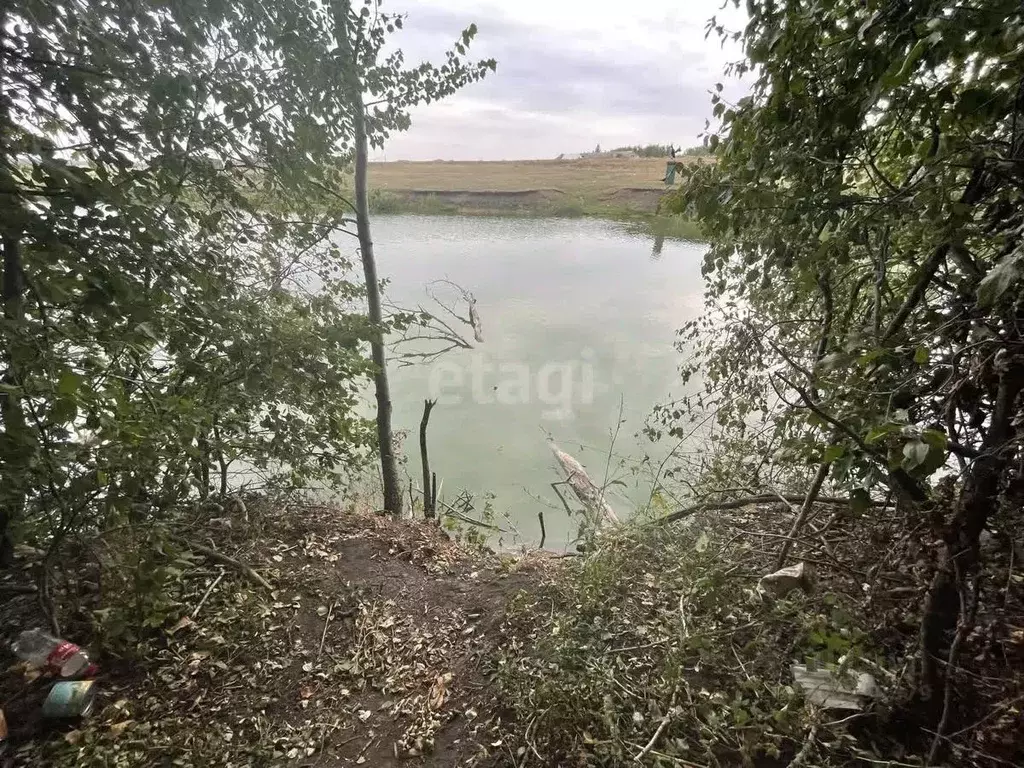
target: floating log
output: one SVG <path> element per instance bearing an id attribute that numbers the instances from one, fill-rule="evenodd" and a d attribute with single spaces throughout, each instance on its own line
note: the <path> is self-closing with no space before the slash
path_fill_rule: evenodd
<path id="1" fill-rule="evenodd" d="M 603 491 L 592 481 L 583 467 L 575 458 L 561 450 L 554 442 L 550 440 L 549 445 L 556 460 L 565 476 L 565 482 L 573 491 L 576 496 L 586 509 L 597 517 L 599 524 L 618 524 L 619 520 L 615 512 L 605 498 Z"/>

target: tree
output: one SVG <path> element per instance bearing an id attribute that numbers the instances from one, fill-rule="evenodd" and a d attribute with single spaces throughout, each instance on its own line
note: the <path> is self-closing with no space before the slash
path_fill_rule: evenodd
<path id="1" fill-rule="evenodd" d="M 896 496 L 911 526 L 937 545 L 928 595 L 920 609 L 922 647 L 918 694 L 935 718 L 949 706 L 947 669 L 955 668 L 953 633 L 969 632 L 977 606 L 978 536 L 992 520 L 1011 529 L 1021 526 L 1024 357 L 1020 327 L 1024 170 L 1024 22 L 1019 3 L 1003 0 L 982 4 L 850 2 L 748 3 L 750 20 L 742 35 L 746 58 L 732 69 L 756 76 L 751 94 L 732 106 L 715 94 L 714 114 L 722 121 L 708 143 L 718 162 L 694 167 L 669 207 L 701 216 L 711 243 L 703 268 L 709 284 L 709 315 L 684 329 L 707 386 L 687 404 L 716 410 L 720 422 L 740 433 L 759 414 L 772 426 L 773 456 L 796 469 L 811 461 L 833 485 L 850 490 L 871 525 L 868 497 L 883 490 Z M 680 409 L 662 411 L 666 426 L 678 421 Z"/>
<path id="2" fill-rule="evenodd" d="M 334 74 L 316 54 L 318 20 L 302 3 L 274 7 L 242 3 L 198 13 L 191 3 L 128 4 L 111 2 L 6 5 L 2 39 L 2 201 L 5 301 L 3 324 L 3 434 L 0 443 L 0 520 L 6 551 L 14 535 L 30 537 L 56 555 L 67 536 L 128 520 L 142 522 L 192 496 L 206 496 L 211 490 L 210 467 L 216 463 L 222 479 L 235 459 L 287 486 L 332 477 L 339 466 L 357 466 L 370 436 L 355 410 L 360 379 L 369 369 L 358 347 L 368 324 L 349 306 L 359 290 L 344 279 L 348 261 L 332 240 L 343 223 L 340 217 L 302 217 L 297 203 L 314 185 L 331 180 L 320 160 L 335 156 L 346 140 L 345 126 L 333 121 L 314 131 L 311 105 L 318 105 Z M 257 202 L 257 189 L 277 199 L 276 207 Z"/>
<path id="3" fill-rule="evenodd" d="M 5 554 L 14 538 L 27 538 L 46 548 L 53 564 L 68 537 L 122 524 L 158 525 L 188 500 L 226 491 L 232 466 L 273 487 L 303 487 L 314 481 L 334 484 L 359 468 L 373 443 L 372 426 L 356 413 L 363 379 L 381 368 L 365 358 L 363 343 L 377 343 L 390 326 L 366 317 L 357 306 L 368 287 L 350 283 L 345 245 L 353 219 L 339 192 L 338 167 L 354 159 L 358 121 L 363 142 L 379 146 L 392 131 L 407 128 L 409 105 L 439 97 L 494 65 L 463 65 L 452 52 L 441 69 L 424 64 L 406 71 L 399 51 L 377 61 L 387 34 L 402 25 L 399 18 L 351 12 L 361 91 L 377 100 L 354 110 L 352 80 L 330 10 L 299 2 L 196 6 L 192 2 L 128 3 L 117 1 L 46 3 L 25 0 L 3 8 L 0 54 L 0 226 L 4 260 L 0 395 L 0 530 Z M 455 47 L 464 52 L 472 27 Z"/>
<path id="4" fill-rule="evenodd" d="M 343 97 L 352 113 L 355 148 L 355 212 L 370 320 L 375 330 L 371 342 L 377 410 L 376 418 L 385 511 L 397 517 L 402 512 L 402 494 L 394 451 L 391 422 L 392 407 L 387 371 L 383 314 L 370 226 L 367 196 L 368 130 L 367 107 L 372 105 L 377 126 L 376 142 L 380 147 L 388 129 L 408 125 L 408 107 L 449 95 L 465 85 L 480 78 L 495 67 L 494 60 L 468 64 L 461 59 L 477 30 L 474 24 L 464 31 L 454 51 L 448 51 L 446 65 L 440 69 L 424 65 L 414 70 L 403 70 L 401 54 L 379 61 L 387 33 L 402 26 L 402 17 L 379 13 L 379 3 L 371 0 L 356 14 L 348 0 L 333 0 L 332 10 Z M 367 93 L 372 100 L 369 106 L 363 102 Z"/>

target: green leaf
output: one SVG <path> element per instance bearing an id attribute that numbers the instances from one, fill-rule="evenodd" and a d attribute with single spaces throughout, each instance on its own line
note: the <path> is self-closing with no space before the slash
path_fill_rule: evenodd
<path id="1" fill-rule="evenodd" d="M 928 363 L 930 358 L 930 354 L 928 349 L 922 346 L 918 346 L 915 351 L 914 358 L 914 362 L 919 365 L 924 365 Z"/>
<path id="2" fill-rule="evenodd" d="M 890 423 L 879 425 L 871 428 L 868 432 L 865 438 L 865 442 L 869 444 L 874 444 L 886 436 L 902 429 L 901 425 Z"/>
<path id="3" fill-rule="evenodd" d="M 48 420 L 55 425 L 62 425 L 70 423 L 77 417 L 78 407 L 77 402 L 72 398 L 63 397 L 55 401 L 48 412 Z"/>
<path id="4" fill-rule="evenodd" d="M 1017 253 L 1002 259 L 980 282 L 977 293 L 979 307 L 985 308 L 991 307 L 1010 287 L 1021 279 L 1021 271 L 1019 265 L 1021 254 Z"/>
<path id="5" fill-rule="evenodd" d="M 822 458 L 822 462 L 829 463 L 835 461 L 843 456 L 845 452 L 845 446 L 838 444 L 832 444 L 824 452 Z"/>
<path id="6" fill-rule="evenodd" d="M 57 393 L 62 396 L 70 396 L 74 395 L 84 379 L 82 376 L 71 371 L 64 371 L 61 375 L 58 381 L 56 389 Z"/>

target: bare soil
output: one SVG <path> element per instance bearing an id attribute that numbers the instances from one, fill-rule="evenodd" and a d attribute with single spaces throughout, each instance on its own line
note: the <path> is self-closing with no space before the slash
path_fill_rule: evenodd
<path id="1" fill-rule="evenodd" d="M 269 595 L 229 568 L 194 618 L 190 618 L 221 568 L 200 558 L 181 576 L 185 586 L 167 622 L 124 658 L 100 657 L 99 695 L 94 714 L 79 722 L 45 723 L 37 715 L 49 681 L 32 678 L 9 654 L 7 642 L 19 629 L 39 622 L 38 600 L 26 590 L 31 566 L 0 581 L 5 672 L 0 680 L 0 704 L 8 718 L 13 765 L 95 765 L 124 764 L 364 766 L 408 765 L 445 766 L 490 764 L 502 752 L 499 724 L 504 713 L 488 679 L 489 652 L 502 643 L 501 628 L 509 600 L 538 583 L 555 564 L 537 555 L 516 560 L 466 550 L 427 522 L 395 522 L 382 517 L 324 507 L 295 507 L 227 524 L 210 544 L 251 566 L 274 585 Z"/>

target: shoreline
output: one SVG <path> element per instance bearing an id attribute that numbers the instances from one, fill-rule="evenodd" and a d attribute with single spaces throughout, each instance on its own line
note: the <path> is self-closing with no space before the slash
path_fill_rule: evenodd
<path id="1" fill-rule="evenodd" d="M 663 197 L 675 187 L 664 184 L 666 158 L 603 157 L 570 160 L 378 162 L 370 164 L 370 209 L 377 214 L 404 214 L 573 218 L 590 217 L 635 223 L 657 236 L 701 240 L 701 232 L 696 223 L 679 216 L 659 214 L 658 209 Z"/>
<path id="2" fill-rule="evenodd" d="M 370 212 L 377 215 L 418 215 L 519 218 L 591 218 L 617 222 L 633 226 L 644 234 L 672 239 L 702 241 L 704 237 L 699 222 L 680 215 L 659 213 L 655 207 L 646 210 L 642 208 L 595 204 L 591 201 L 559 200 L 553 197 L 535 194 L 540 190 L 525 190 L 518 192 L 493 191 L 489 192 L 456 190 L 450 191 L 424 191 L 420 190 L 398 191 L 373 190 L 370 195 Z"/>

